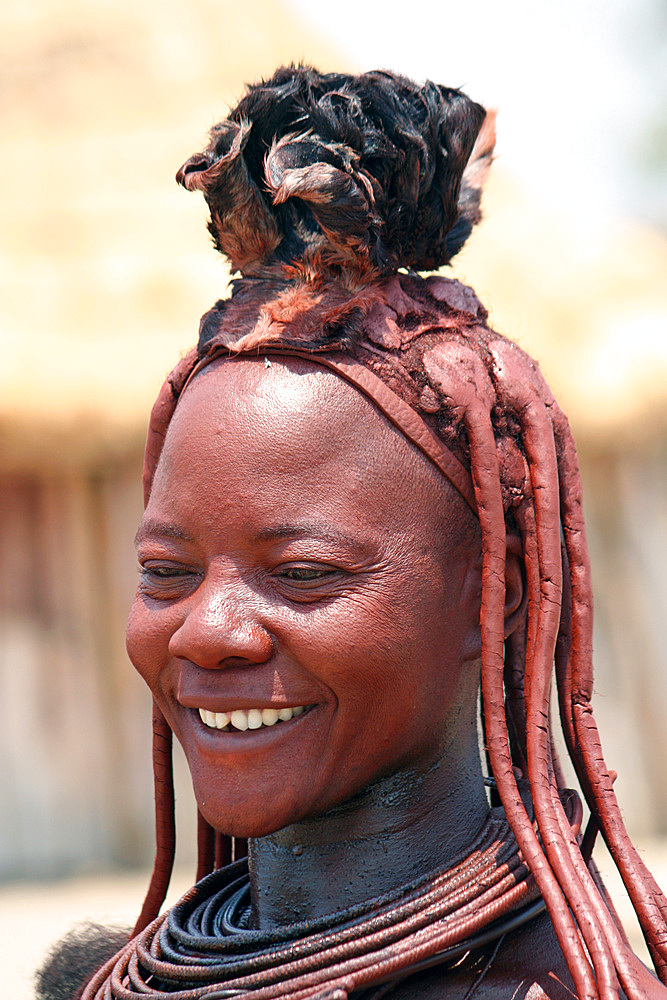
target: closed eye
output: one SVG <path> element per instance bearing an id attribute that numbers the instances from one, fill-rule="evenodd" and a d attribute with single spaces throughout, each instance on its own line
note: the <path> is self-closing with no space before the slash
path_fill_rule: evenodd
<path id="1" fill-rule="evenodd" d="M 199 585 L 201 577 L 200 573 L 186 566 L 160 562 L 146 562 L 140 565 L 140 591 L 148 596 L 160 599 L 172 599 L 185 593 L 189 593 Z"/>
<path id="2" fill-rule="evenodd" d="M 142 572 L 159 579 L 169 579 L 187 574 L 188 571 L 184 571 L 181 567 L 163 566 L 156 567 L 141 567 Z"/>
<path id="3" fill-rule="evenodd" d="M 326 565 L 316 564 L 293 564 L 278 566 L 272 574 L 275 579 L 294 592 L 314 591 L 321 590 L 329 585 L 339 582 L 344 575 L 343 571 L 338 568 Z"/>
<path id="4" fill-rule="evenodd" d="M 302 582 L 306 583 L 310 582 L 319 581 L 339 573 L 339 571 L 331 567 L 307 566 L 286 566 L 278 569 L 273 575 L 296 582 Z"/>

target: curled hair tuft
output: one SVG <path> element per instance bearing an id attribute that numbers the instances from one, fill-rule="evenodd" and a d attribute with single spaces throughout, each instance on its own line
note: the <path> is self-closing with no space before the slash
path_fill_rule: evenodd
<path id="1" fill-rule="evenodd" d="M 189 158 L 177 172 L 177 181 L 189 190 L 202 190 L 210 209 L 209 228 L 216 246 L 244 276 L 285 277 L 296 271 L 328 268 L 335 273 L 360 276 L 364 281 L 399 269 L 433 270 L 447 263 L 459 251 L 478 219 L 481 190 L 490 164 L 495 132 L 492 117 L 460 91 L 427 82 L 420 86 L 394 73 L 376 71 L 360 75 L 322 74 L 306 66 L 280 68 L 271 79 L 252 86 L 226 119 L 213 127 L 207 149 Z"/>

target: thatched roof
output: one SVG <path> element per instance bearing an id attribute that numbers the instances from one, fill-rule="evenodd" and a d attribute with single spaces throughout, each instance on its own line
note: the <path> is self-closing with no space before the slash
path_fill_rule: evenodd
<path id="1" fill-rule="evenodd" d="M 0 461 L 13 466 L 86 461 L 135 446 L 143 434 L 148 408 L 165 373 L 195 337 L 199 315 L 224 293 L 227 276 L 206 235 L 204 202 L 175 187 L 175 168 L 200 145 L 207 129 L 239 95 L 244 81 L 270 74 L 278 63 L 304 58 L 322 68 L 345 68 L 343 60 L 277 1 L 249 0 L 243 5 L 215 0 L 195 0 L 185 8 L 174 0 L 122 1 L 26 0 L 0 8 L 0 113 L 5 181 L 0 199 L 3 226 L 0 245 Z M 645 349 L 657 324 L 667 313 L 666 244 L 655 236 L 630 231 L 582 260 L 578 235 L 564 227 L 554 209 L 537 209 L 518 193 L 496 181 L 488 201 L 489 220 L 474 238 L 454 272 L 469 278 L 492 309 L 497 324 L 537 354 L 581 430 L 604 433 L 630 417 L 646 417 L 648 405 L 666 409 L 667 361 L 663 350 L 660 366 Z"/>
<path id="2" fill-rule="evenodd" d="M 248 0 L 243 4 L 214 0 L 195 0 L 186 7 L 175 0 L 68 0 L 27 0 L 0 7 L 0 110 L 5 178 L 0 200 L 3 222 L 0 250 L 0 443 L 6 464 L 40 459 L 65 461 L 96 453 L 101 441 L 112 450 L 143 434 L 148 406 L 167 370 L 196 336 L 199 314 L 224 292 L 227 276 L 205 233 L 205 204 L 175 187 L 174 171 L 201 143 L 207 130 L 239 97 L 245 81 L 271 74 L 278 63 L 308 59 L 330 69 L 344 61 L 279 3 L 268 0 Z"/>

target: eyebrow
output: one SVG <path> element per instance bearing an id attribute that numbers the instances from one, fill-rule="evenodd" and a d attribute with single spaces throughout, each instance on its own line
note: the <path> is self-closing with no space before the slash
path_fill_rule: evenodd
<path id="1" fill-rule="evenodd" d="M 152 519 L 142 521 L 140 525 L 134 539 L 135 546 L 149 536 L 159 536 L 159 537 L 185 541 L 194 541 L 193 536 L 177 526 L 171 523 Z"/>
<path id="2" fill-rule="evenodd" d="M 345 546 L 357 554 L 367 556 L 374 551 L 375 547 L 336 530 L 319 525 L 306 523 L 297 525 L 281 524 L 261 529 L 254 537 L 256 541 L 274 541 L 280 539 L 296 539 L 307 538 Z M 154 519 L 147 519 L 141 523 L 135 537 L 135 546 L 148 537 L 158 537 L 193 542 L 194 537 L 173 523 Z"/>
<path id="3" fill-rule="evenodd" d="M 319 540 L 345 546 L 360 554 L 367 555 L 373 546 L 334 529 L 315 524 L 281 524 L 262 529 L 255 535 L 256 541 L 272 541 L 283 538 L 288 539 L 299 539 L 303 538 Z"/>

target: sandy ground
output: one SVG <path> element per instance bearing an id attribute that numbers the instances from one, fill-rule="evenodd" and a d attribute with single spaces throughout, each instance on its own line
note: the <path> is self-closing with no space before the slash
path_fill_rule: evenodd
<path id="1" fill-rule="evenodd" d="M 85 920 L 110 924 L 131 925 L 136 917 L 147 885 L 148 873 L 142 872 L 75 878 L 55 882 L 21 883 L 0 887 L 0 953 L 3 971 L 3 996 L 15 1000 L 33 1000 L 33 974 L 51 945 L 76 923 Z M 618 889 L 620 882 L 610 871 L 609 859 L 596 850 L 596 857 L 636 949 L 645 956 L 639 932 L 630 919 L 629 905 Z M 667 840 L 641 843 L 642 854 L 663 887 L 667 887 Z M 174 901 L 191 884 L 192 872 L 180 869 L 176 873 L 168 901 Z"/>

